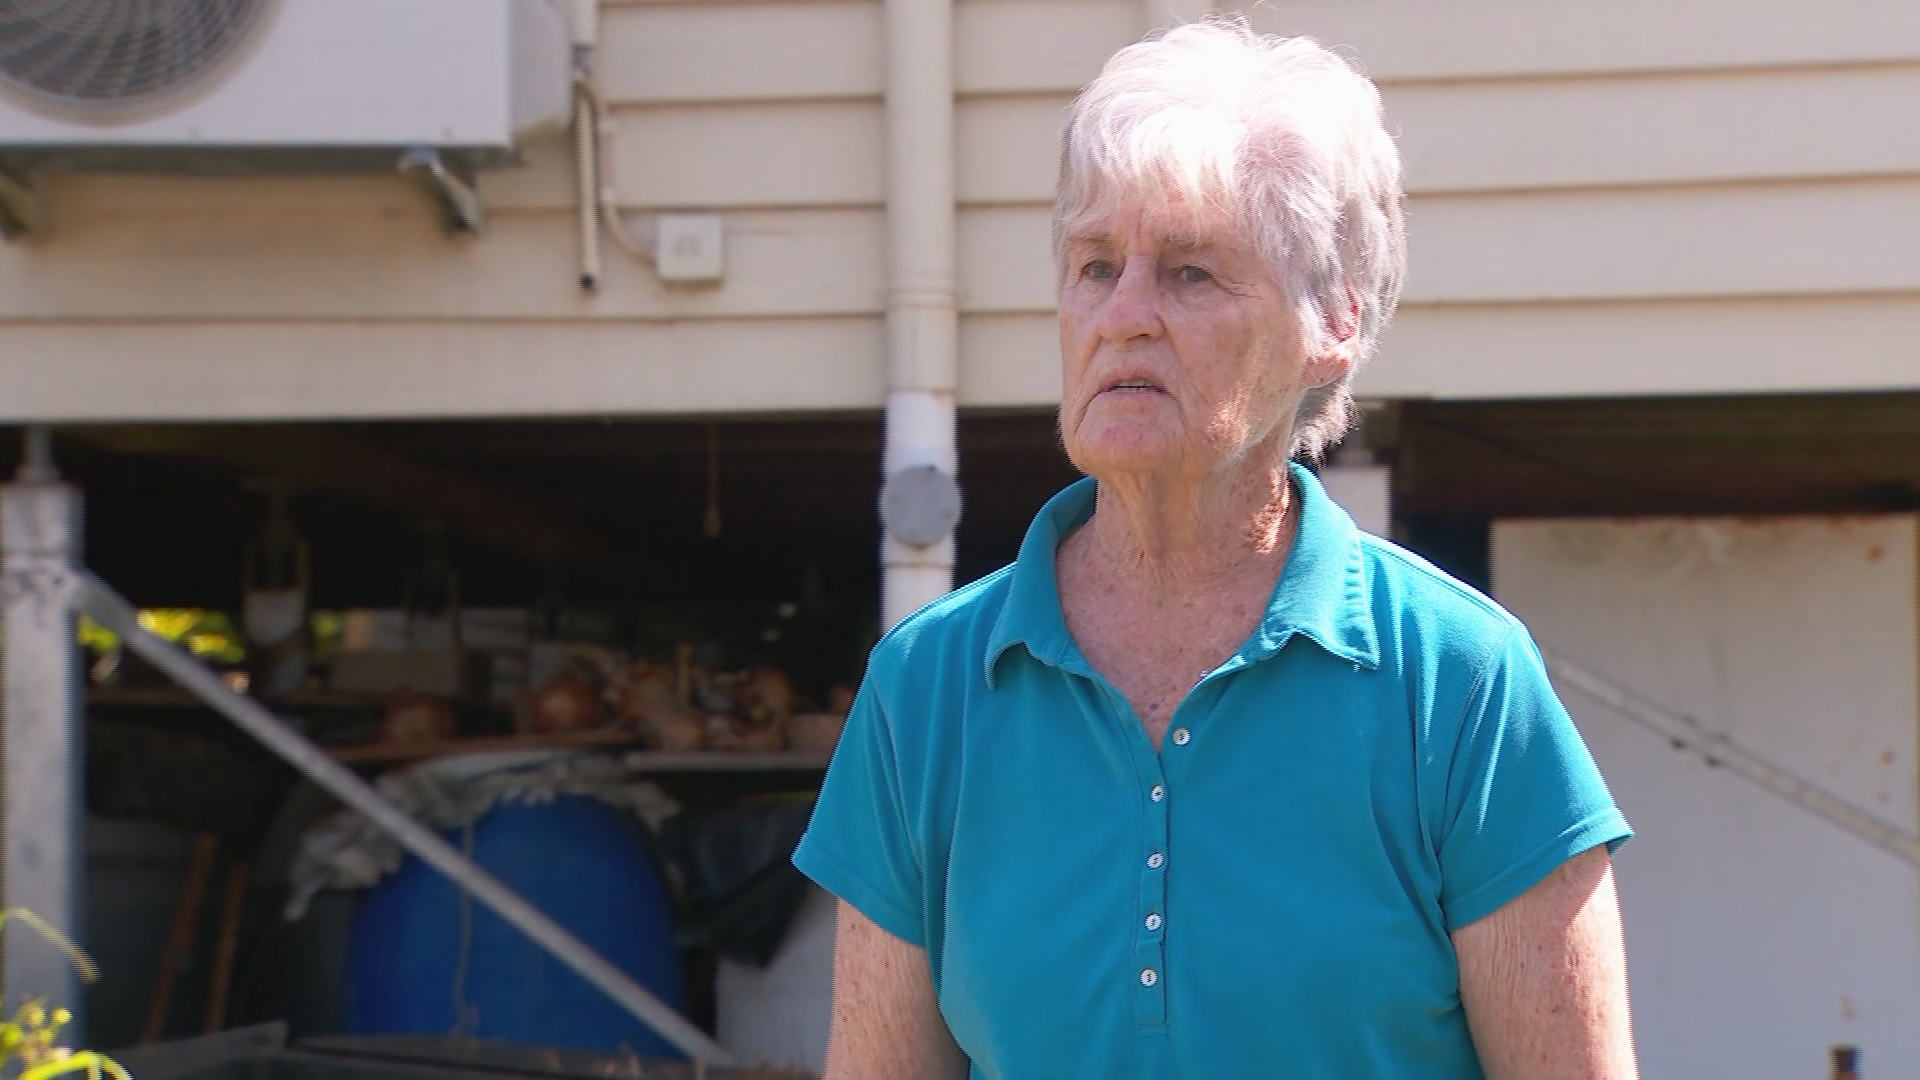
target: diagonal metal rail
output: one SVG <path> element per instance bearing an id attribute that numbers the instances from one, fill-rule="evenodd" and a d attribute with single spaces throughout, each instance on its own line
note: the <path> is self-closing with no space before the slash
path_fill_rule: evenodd
<path id="1" fill-rule="evenodd" d="M 1561 684 L 1615 710 L 1633 722 L 1702 757 L 1710 765 L 1721 766 L 1807 812 L 1920 870 L 1920 839 L 1737 743 L 1724 734 L 1710 729 L 1698 719 L 1655 704 L 1557 652 L 1542 647 L 1548 666 Z"/>
<path id="2" fill-rule="evenodd" d="M 104 583 L 84 573 L 76 575 L 70 601 L 73 608 L 113 631 L 124 644 L 265 745 L 328 792 L 391 834 L 405 849 L 453 881 L 695 1061 L 717 1066 L 733 1065 L 731 1055 L 714 1040 L 426 826 L 396 808 L 373 787 L 252 699 L 231 690 L 217 674 L 179 647 L 141 628 L 134 608 Z"/>

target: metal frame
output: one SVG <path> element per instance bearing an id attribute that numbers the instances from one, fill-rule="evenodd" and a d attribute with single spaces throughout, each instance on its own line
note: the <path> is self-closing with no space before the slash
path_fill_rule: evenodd
<path id="1" fill-rule="evenodd" d="M 61 483 L 52 465 L 47 432 L 39 428 L 29 433 L 26 460 L 15 482 L 0 490 L 0 606 L 4 611 L 4 901 L 7 909 L 28 909 L 74 941 L 83 940 L 84 810 L 82 804 L 83 725 L 74 614 L 70 606 L 80 554 L 81 500 L 77 489 Z M 80 977 L 69 954 L 11 919 L 5 943 L 3 986 L 12 1000 L 26 994 L 73 1013 L 76 1026 L 82 1022 Z"/>

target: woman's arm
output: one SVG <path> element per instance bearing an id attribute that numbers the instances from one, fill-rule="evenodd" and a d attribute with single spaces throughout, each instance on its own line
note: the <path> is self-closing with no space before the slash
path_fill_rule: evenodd
<path id="1" fill-rule="evenodd" d="M 1623 934 L 1609 855 L 1603 845 L 1569 859 L 1545 879 L 1488 916 L 1453 932 L 1460 975 L 1460 991 L 1472 1037 L 1489 1080 L 1635 1080 L 1637 1073 L 1630 1030 Z"/>
<path id="2" fill-rule="evenodd" d="M 894 937 L 844 901 L 838 904 L 831 1017 L 825 1080 L 966 1080 L 969 1065 L 942 1019 L 925 950 Z"/>

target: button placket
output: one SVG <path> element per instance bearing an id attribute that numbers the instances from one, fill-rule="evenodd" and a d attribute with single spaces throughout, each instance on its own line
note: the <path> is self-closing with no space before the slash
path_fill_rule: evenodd
<path id="1" fill-rule="evenodd" d="M 1153 1029 L 1164 1027 L 1166 1021 L 1164 936 L 1167 870 L 1170 862 L 1168 816 L 1170 800 L 1167 784 L 1157 768 L 1145 778 L 1148 786 L 1141 804 L 1144 818 L 1142 831 L 1146 849 L 1143 856 L 1138 915 L 1129 933 L 1135 943 L 1133 972 L 1136 1028 Z"/>

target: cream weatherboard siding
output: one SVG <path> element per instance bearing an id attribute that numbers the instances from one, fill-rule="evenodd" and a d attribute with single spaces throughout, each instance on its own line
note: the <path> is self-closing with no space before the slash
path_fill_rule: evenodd
<path id="1" fill-rule="evenodd" d="M 717 210 L 726 222 L 728 276 L 717 288 L 668 288 L 610 246 L 599 294 L 578 291 L 571 144 L 562 136 L 528 146 L 525 165 L 483 177 L 491 221 L 483 237 L 448 239 L 414 190 L 391 177 L 208 178 L 77 175 L 48 177 L 49 236 L 0 246 L 0 420 L 628 414 L 878 408 L 883 394 L 882 35 L 877 2 L 609 2 L 599 68 L 614 109 L 611 161 L 621 204 L 638 220 L 659 209 Z M 1311 33 L 1352 50 L 1382 83 L 1408 165 L 1413 259 L 1403 313 L 1361 386 L 1372 396 L 1460 398 L 1920 387 L 1920 141 L 1909 112 L 1920 95 L 1920 6 L 1873 0 L 1627 0 L 1605 5 L 1551 5 L 1485 0 L 1269 0 L 1253 16 L 1262 29 Z M 1047 220 L 1058 121 L 1074 90 L 1166 4 L 1128 0 L 957 0 L 961 403 L 1044 406 L 1057 390 Z"/>

